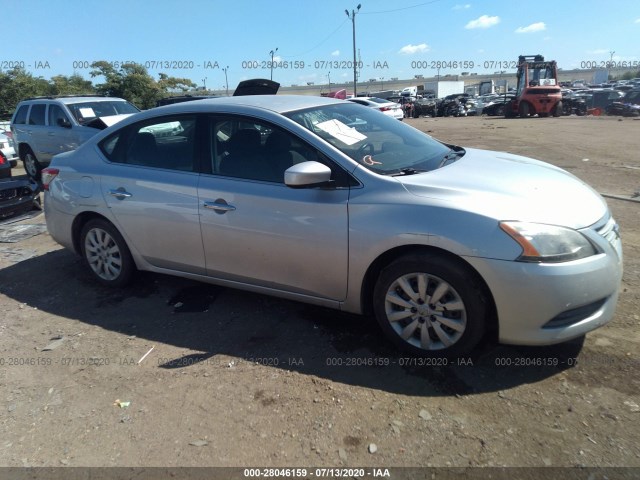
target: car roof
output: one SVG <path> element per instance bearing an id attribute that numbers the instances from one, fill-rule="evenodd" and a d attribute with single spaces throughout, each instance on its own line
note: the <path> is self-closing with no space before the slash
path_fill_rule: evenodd
<path id="1" fill-rule="evenodd" d="M 53 96 L 37 97 L 29 98 L 22 101 L 25 102 L 40 102 L 57 101 L 64 104 L 71 104 L 89 102 L 95 102 L 118 101 L 125 102 L 126 100 L 116 97 L 92 96 L 88 95 L 89 96 L 63 96 L 59 97 Z"/>
<path id="2" fill-rule="evenodd" d="M 207 99 L 203 99 L 196 102 L 184 102 L 155 108 L 154 111 L 158 111 L 162 110 L 168 113 L 172 111 L 181 112 L 187 109 L 192 112 L 207 111 L 213 106 L 218 108 L 227 106 L 232 107 L 237 107 L 241 106 L 258 108 L 265 110 L 269 110 L 280 114 L 299 110 L 327 105 L 338 104 L 344 103 L 345 101 L 331 98 L 300 95 L 248 95 L 250 96 L 224 97 Z"/>

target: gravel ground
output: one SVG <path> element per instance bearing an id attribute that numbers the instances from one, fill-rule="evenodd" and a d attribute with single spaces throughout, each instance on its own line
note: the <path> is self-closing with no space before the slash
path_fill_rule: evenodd
<path id="1" fill-rule="evenodd" d="M 454 363 L 425 365 L 402 357 L 386 343 L 373 320 L 259 295 L 153 274 L 141 274 L 133 287 L 124 291 L 106 289 L 94 283 L 75 255 L 60 248 L 46 232 L 14 243 L 0 244 L 0 466 L 134 466 L 155 467 L 212 466 L 384 467 L 553 466 L 640 467 L 640 330 L 640 203 L 610 198 L 608 202 L 621 227 L 625 256 L 622 290 L 614 322 L 579 340 L 551 347 L 531 348 L 485 345 L 472 356 Z M 527 155 L 566 168 L 604 193 L 629 198 L 640 189 L 640 121 L 603 117 L 580 117 L 513 119 L 471 117 L 405 120 L 410 124 L 446 142 Z M 19 223 L 43 224 L 43 214 Z"/>

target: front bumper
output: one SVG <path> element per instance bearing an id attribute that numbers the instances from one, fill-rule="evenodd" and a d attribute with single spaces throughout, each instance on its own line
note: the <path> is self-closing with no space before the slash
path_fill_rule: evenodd
<path id="1" fill-rule="evenodd" d="M 470 257 L 466 259 L 485 280 L 493 296 L 497 311 L 499 330 L 498 338 L 501 343 L 527 345 L 545 345 L 563 342 L 583 335 L 609 322 L 613 317 L 618 297 L 622 275 L 622 249 L 615 222 L 611 219 L 598 229 L 587 229 L 583 231 L 602 253 L 576 261 L 552 264 L 537 264 Z"/>

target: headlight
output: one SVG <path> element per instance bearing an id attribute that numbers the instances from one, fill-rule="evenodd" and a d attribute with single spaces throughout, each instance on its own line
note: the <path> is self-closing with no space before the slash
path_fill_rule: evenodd
<path id="1" fill-rule="evenodd" d="M 597 250 L 586 237 L 579 232 L 569 228 L 551 225 L 510 221 L 500 223 L 500 228 L 522 247 L 523 251 L 517 260 L 529 262 L 565 262 L 584 258 L 596 254 Z"/>

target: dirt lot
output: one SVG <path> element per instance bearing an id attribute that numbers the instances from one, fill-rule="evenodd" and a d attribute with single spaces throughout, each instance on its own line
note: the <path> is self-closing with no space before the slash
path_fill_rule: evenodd
<path id="1" fill-rule="evenodd" d="M 46 232 L 16 243 L 0 243 L 0 457 L 1 466 L 432 466 L 640 466 L 640 203 L 611 199 L 607 200 L 621 227 L 625 254 L 623 286 L 614 322 L 580 340 L 548 348 L 521 348 L 487 345 L 459 365 L 413 366 L 389 347 L 372 320 L 301 304 L 157 275 L 141 274 L 134 287 L 122 292 L 99 287 L 82 267 L 79 259 L 53 242 Z M 630 197 L 640 189 L 640 121 L 612 118 L 568 117 L 548 119 L 457 118 L 407 120 L 411 124 L 442 140 L 466 146 L 503 150 L 542 159 L 563 167 L 605 193 Z M 44 223 L 43 214 L 20 224 Z"/>

